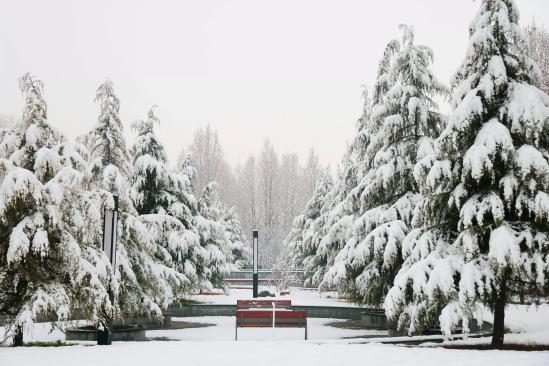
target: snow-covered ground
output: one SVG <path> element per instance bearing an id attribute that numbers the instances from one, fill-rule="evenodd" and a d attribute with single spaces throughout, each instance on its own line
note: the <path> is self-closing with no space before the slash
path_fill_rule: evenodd
<path id="1" fill-rule="evenodd" d="M 174 321 L 183 320 L 187 322 L 210 323 L 212 327 L 146 331 L 149 339 L 163 339 L 163 341 L 135 342 L 116 342 L 111 346 L 98 346 L 93 342 L 81 342 L 77 346 L 63 347 L 44 347 L 0 348 L 0 366 L 22 366 L 40 364 L 62 366 L 67 365 L 117 365 L 146 366 L 179 365 L 214 366 L 247 365 L 278 366 L 305 365 L 324 366 L 347 365 L 359 363 L 388 366 L 395 365 L 441 365 L 526 365 L 530 366 L 549 365 L 549 352 L 486 351 L 452 350 L 434 347 L 406 347 L 376 343 L 383 339 L 384 332 L 335 328 L 328 325 L 335 319 L 309 319 L 309 341 L 303 341 L 304 329 L 239 329 L 239 342 L 234 341 L 234 317 L 196 317 L 192 318 L 173 318 Z M 506 314 L 506 326 L 515 333 L 506 335 L 506 341 L 525 343 L 549 343 L 549 305 L 534 307 L 510 305 Z M 290 297 L 296 305 L 348 306 L 352 305 L 333 297 L 322 296 L 315 291 L 293 290 Z M 35 324 L 31 333 L 26 334 L 26 340 L 54 341 L 64 339 L 64 334 L 59 330 L 50 331 L 49 323 Z M 250 290 L 234 290 L 228 295 L 206 295 L 194 296 L 193 300 L 219 304 L 234 304 L 237 298 L 250 298 Z M 481 343 L 490 342 L 487 338 L 453 342 Z M 361 338 L 345 339 L 345 337 L 379 336 L 371 339 Z"/>
<path id="2" fill-rule="evenodd" d="M 99 366 L 121 365 L 142 366 L 184 365 L 195 366 L 228 366 L 235 365 L 290 366 L 294 365 L 303 366 L 346 366 L 356 364 L 375 366 L 407 365 L 412 366 L 466 365 L 470 366 L 509 365 L 547 366 L 549 362 L 549 352 L 478 351 L 452 350 L 437 348 L 412 348 L 375 344 L 344 344 L 294 340 L 290 341 L 276 340 L 250 341 L 212 341 L 206 342 L 184 341 L 176 342 L 123 342 L 107 346 L 85 346 L 34 348 L 0 348 L 0 365 L 5 366 L 45 365 L 66 366 Z"/>

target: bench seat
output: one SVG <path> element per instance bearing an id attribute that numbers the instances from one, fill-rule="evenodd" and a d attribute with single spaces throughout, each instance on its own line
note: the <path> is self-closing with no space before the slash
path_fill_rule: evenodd
<path id="1" fill-rule="evenodd" d="M 265 328 L 269 327 L 292 328 L 305 328 L 305 338 L 307 341 L 307 312 L 292 310 L 291 305 L 291 300 L 237 300 L 237 309 L 235 315 L 236 319 L 235 332 L 235 340 L 238 340 L 238 328 L 249 328 L 256 327 Z"/>

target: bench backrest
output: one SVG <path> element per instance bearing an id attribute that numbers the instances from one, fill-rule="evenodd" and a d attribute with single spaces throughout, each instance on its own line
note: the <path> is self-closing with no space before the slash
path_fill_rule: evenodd
<path id="1" fill-rule="evenodd" d="M 275 308 L 286 309 L 291 309 L 291 300 L 237 300 L 237 310 L 244 309 L 273 309 L 273 303 L 275 304 Z"/>
<path id="2" fill-rule="evenodd" d="M 278 310 L 274 311 L 264 310 L 236 310 L 236 327 L 273 327 L 273 314 L 275 317 L 275 327 L 306 327 L 307 323 L 307 311 Z"/>

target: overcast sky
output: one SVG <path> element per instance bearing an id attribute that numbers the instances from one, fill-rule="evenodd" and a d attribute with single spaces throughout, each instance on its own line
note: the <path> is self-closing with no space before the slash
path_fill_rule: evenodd
<path id="1" fill-rule="evenodd" d="M 323 163 L 334 166 L 338 163 L 354 131 L 354 123 L 361 111 L 361 84 L 372 85 L 384 45 L 392 38 L 399 37 L 398 23 L 416 26 L 416 42 L 432 47 L 435 54 L 434 70 L 439 78 L 446 83 L 464 57 L 468 34 L 468 26 L 479 6 L 479 0 L 435 0 L 323 1 L 319 0 L 179 1 L 52 1 L 0 0 L 0 113 L 19 118 L 23 101 L 17 87 L 17 77 L 28 71 L 44 81 L 50 121 L 72 138 L 91 129 L 96 122 L 98 107 L 93 101 L 96 88 L 106 76 L 112 79 L 121 102 L 121 116 L 129 136 L 129 123 L 144 116 L 151 105 L 156 104 L 161 122 L 159 133 L 172 161 L 181 149 L 188 146 L 196 129 L 209 123 L 217 131 L 230 162 L 237 165 L 250 154 L 259 151 L 265 138 L 269 138 L 280 153 L 294 151 L 304 158 L 311 147 L 317 151 Z M 549 0 L 517 0 L 523 25 L 533 20 L 549 26 Z"/>

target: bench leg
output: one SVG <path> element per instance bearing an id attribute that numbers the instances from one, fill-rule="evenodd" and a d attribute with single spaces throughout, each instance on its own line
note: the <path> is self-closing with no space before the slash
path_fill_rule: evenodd
<path id="1" fill-rule="evenodd" d="M 237 338 L 238 328 L 235 324 L 235 341 L 237 341 Z"/>
<path id="2" fill-rule="evenodd" d="M 306 323 L 305 326 L 305 340 L 308 340 L 308 328 Z"/>

